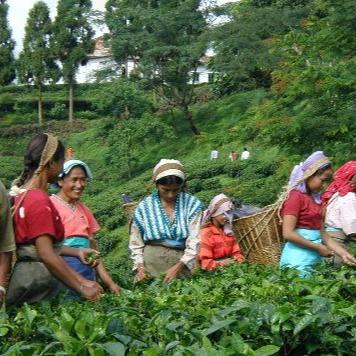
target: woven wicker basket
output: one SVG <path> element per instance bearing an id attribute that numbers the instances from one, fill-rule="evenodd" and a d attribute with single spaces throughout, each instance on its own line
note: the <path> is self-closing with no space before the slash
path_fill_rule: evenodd
<path id="1" fill-rule="evenodd" d="M 125 215 L 127 222 L 129 222 L 130 223 L 132 219 L 132 215 L 134 211 L 138 204 L 137 202 L 132 202 L 124 204 L 123 205 L 124 215 Z"/>
<path id="2" fill-rule="evenodd" d="M 277 204 L 273 204 L 265 207 L 262 211 L 252 215 L 234 220 L 233 225 L 234 231 L 241 249 L 247 260 L 252 263 L 267 264 L 277 264 L 279 261 L 283 241 L 281 225 L 279 221 Z"/>

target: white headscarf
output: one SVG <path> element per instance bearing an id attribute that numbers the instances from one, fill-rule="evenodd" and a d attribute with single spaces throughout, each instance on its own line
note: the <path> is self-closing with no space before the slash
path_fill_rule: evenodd
<path id="1" fill-rule="evenodd" d="M 230 199 L 224 194 L 221 193 L 213 198 L 210 203 L 208 207 L 203 213 L 202 224 L 206 223 L 207 222 L 213 217 L 226 213 L 234 209 L 234 206 Z M 224 231 L 227 235 L 231 235 L 233 234 L 232 223 L 231 221 L 225 223 L 224 227 Z"/>
<path id="2" fill-rule="evenodd" d="M 184 172 L 184 168 L 181 162 L 177 160 L 171 159 L 161 159 L 158 164 L 154 167 L 153 172 L 153 181 L 155 182 L 160 179 L 167 176 L 172 176 L 170 175 L 176 176 L 180 178 L 184 181 L 186 180 L 186 177 Z"/>

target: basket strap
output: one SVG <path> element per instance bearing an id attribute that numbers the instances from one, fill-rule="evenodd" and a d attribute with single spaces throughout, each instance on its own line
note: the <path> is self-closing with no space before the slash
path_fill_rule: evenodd
<path id="1" fill-rule="evenodd" d="M 22 195 L 20 199 L 17 204 L 13 206 L 11 210 L 12 218 L 14 218 L 16 213 L 17 213 L 17 211 L 23 202 L 25 197 L 26 197 L 26 195 L 28 191 L 27 189 Z"/>

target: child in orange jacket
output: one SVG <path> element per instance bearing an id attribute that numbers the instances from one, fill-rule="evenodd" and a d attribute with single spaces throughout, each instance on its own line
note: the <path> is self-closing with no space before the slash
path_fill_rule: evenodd
<path id="1" fill-rule="evenodd" d="M 242 253 L 233 233 L 231 223 L 229 217 L 229 212 L 233 209 L 233 205 L 229 198 L 223 194 L 220 194 L 213 198 L 203 216 L 203 222 L 200 235 L 200 240 L 201 244 L 199 256 L 201 267 L 206 270 L 213 270 L 218 267 L 227 265 L 234 262 L 242 263 L 244 260 Z"/>

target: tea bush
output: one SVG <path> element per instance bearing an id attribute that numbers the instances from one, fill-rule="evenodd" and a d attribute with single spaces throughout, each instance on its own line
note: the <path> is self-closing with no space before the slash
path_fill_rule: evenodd
<path id="1" fill-rule="evenodd" d="M 356 310 L 353 298 L 356 292 L 355 271 L 347 267 L 336 269 L 325 267 L 309 279 L 300 279 L 293 270 L 280 271 L 275 267 L 241 264 L 237 264 L 211 273 L 199 272 L 190 280 L 179 280 L 167 285 L 158 280 L 124 290 L 120 296 L 105 295 L 99 303 L 78 303 L 44 304 L 34 307 L 26 305 L 19 309 L 10 309 L 7 314 L 1 314 L 1 338 L 0 353 L 7 355 L 29 354 L 34 355 L 68 354 L 73 355 L 179 355 L 326 355 L 350 355 L 356 352 L 355 339 L 355 322 Z M 129 273 L 129 267 L 118 260 L 111 265 L 119 276 Z"/>

